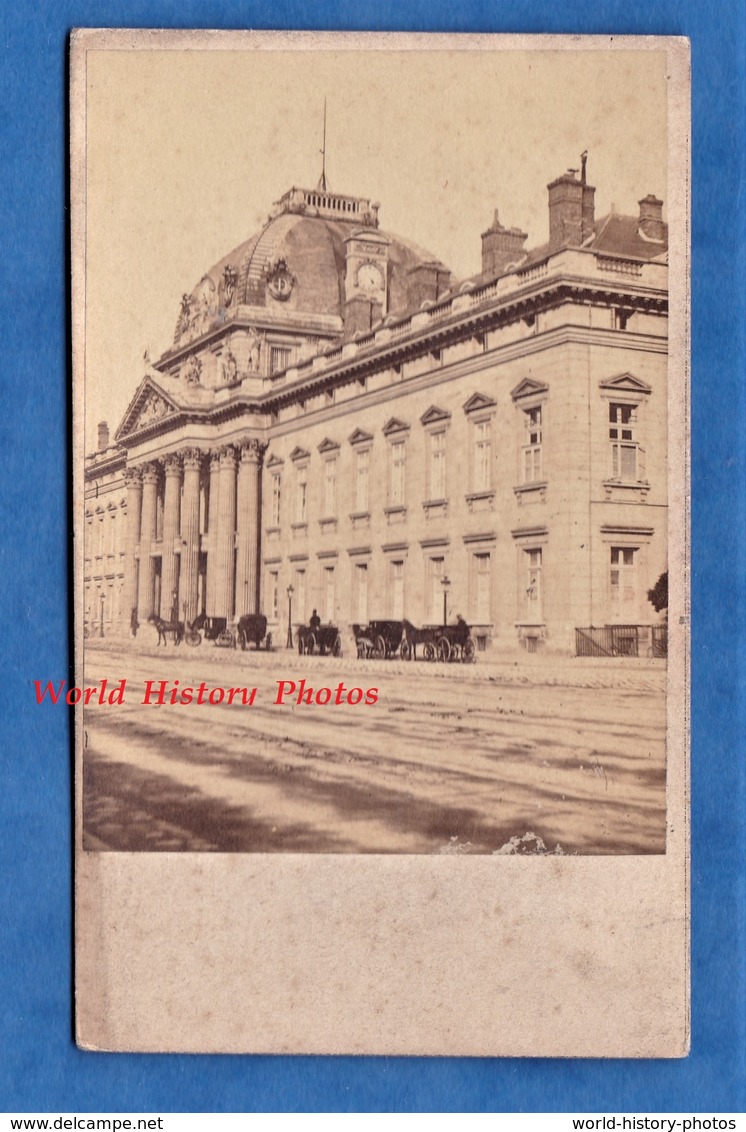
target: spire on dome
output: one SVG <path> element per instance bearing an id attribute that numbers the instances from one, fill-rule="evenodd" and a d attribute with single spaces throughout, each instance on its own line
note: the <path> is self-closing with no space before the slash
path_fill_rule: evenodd
<path id="1" fill-rule="evenodd" d="M 320 177 L 316 187 L 318 191 L 327 192 L 328 188 L 325 171 L 326 143 L 326 115 L 327 103 L 325 97 L 324 102 L 323 125 L 323 134 L 322 149 L 319 151 L 322 156 L 322 169 Z"/>

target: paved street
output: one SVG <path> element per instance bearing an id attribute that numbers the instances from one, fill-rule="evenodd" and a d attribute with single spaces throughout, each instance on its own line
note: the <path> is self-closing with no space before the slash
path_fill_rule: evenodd
<path id="1" fill-rule="evenodd" d="M 127 678 L 125 704 L 92 703 L 85 711 L 84 844 L 89 849 L 167 851 L 375 853 L 494 853 L 530 832 L 543 840 L 547 850 L 581 854 L 658 853 L 665 851 L 665 666 L 659 661 L 550 660 L 528 657 L 521 662 L 451 665 L 302 657 L 292 652 L 240 653 L 211 646 L 154 648 L 149 631 L 141 631 L 137 641 L 86 641 L 86 686 Z M 168 681 L 168 687 L 257 688 L 253 704 L 141 704 L 146 680 Z M 379 689 L 375 705 L 275 703 L 278 679 L 301 683 L 314 688 Z M 536 841 L 522 841 L 521 848 L 535 849 Z"/>

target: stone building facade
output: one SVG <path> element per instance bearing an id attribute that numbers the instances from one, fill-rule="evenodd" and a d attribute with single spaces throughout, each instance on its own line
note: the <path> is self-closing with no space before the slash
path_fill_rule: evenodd
<path id="1" fill-rule="evenodd" d="M 102 425 L 98 450 L 86 459 L 86 617 L 89 632 L 128 632 L 134 610 L 141 623 L 153 612 L 191 622 L 200 613 L 229 620 L 248 612 L 265 612 L 277 642 L 287 633 L 290 585 L 294 627 L 313 611 L 344 630 L 373 618 L 406 618 L 420 626 L 463 614 L 481 652 L 574 651 L 577 627 L 636 624 L 643 641 L 658 618 L 645 596 L 666 566 L 667 478 L 667 232 L 660 199 L 647 195 L 635 216 L 596 216 L 584 160 L 582 172 L 565 174 L 549 184 L 549 243 L 527 251 L 527 234 L 494 221 L 482 235 L 482 273 L 462 284 L 430 253 L 381 229 L 375 202 L 321 190 L 290 189 L 260 233 L 215 265 L 182 300 L 172 347 L 146 371 L 112 442 Z"/>

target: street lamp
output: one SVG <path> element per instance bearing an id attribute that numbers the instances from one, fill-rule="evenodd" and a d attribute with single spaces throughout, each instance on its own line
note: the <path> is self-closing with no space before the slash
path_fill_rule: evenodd
<path id="1" fill-rule="evenodd" d="M 449 578 L 444 574 L 441 579 L 441 583 L 443 588 L 443 622 L 444 628 L 447 624 L 447 603 L 448 589 L 451 583 Z"/>
<path id="2" fill-rule="evenodd" d="M 104 638 L 104 616 L 105 594 L 102 592 L 100 595 L 100 630 L 99 634 L 100 638 Z"/>
<path id="3" fill-rule="evenodd" d="M 287 648 L 293 648 L 292 627 L 292 597 L 295 589 L 291 583 L 287 588 L 288 604 L 288 627 Z"/>

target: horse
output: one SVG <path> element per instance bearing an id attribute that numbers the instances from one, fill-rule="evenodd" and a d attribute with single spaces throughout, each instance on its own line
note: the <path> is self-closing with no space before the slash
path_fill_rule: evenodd
<path id="1" fill-rule="evenodd" d="M 402 656 L 406 655 L 408 659 L 417 659 L 416 652 L 416 646 L 419 644 L 428 645 L 433 645 L 433 628 L 416 628 L 412 623 L 405 619 L 402 623 L 403 627 L 402 648 Z"/>
<path id="2" fill-rule="evenodd" d="M 156 629 L 158 636 L 157 645 L 159 646 L 162 640 L 165 646 L 167 643 L 169 633 L 173 636 L 173 645 L 179 645 L 184 635 L 184 622 L 179 621 L 167 622 L 155 614 L 151 614 L 147 619 Z"/>
<path id="3" fill-rule="evenodd" d="M 353 624 L 352 629 L 355 639 L 358 659 L 367 659 L 373 656 L 374 648 L 374 642 L 370 633 L 370 627 L 357 624 Z"/>

